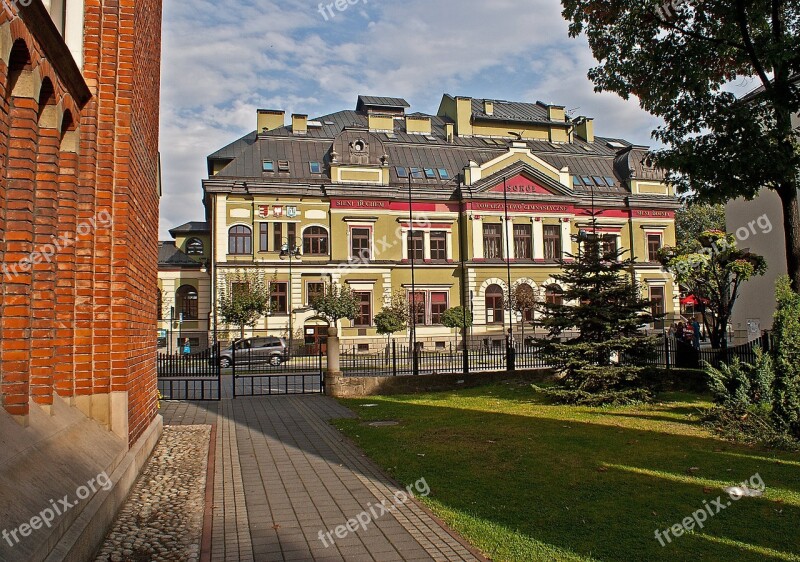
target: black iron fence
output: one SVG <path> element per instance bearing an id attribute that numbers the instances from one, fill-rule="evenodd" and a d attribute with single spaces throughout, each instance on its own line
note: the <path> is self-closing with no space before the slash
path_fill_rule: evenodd
<path id="1" fill-rule="evenodd" d="M 238 349 L 235 342 L 224 351 L 221 357 L 228 360 L 229 369 L 233 379 L 233 396 L 260 396 L 264 395 L 324 393 L 324 374 L 327 364 L 327 360 L 320 346 L 302 346 L 293 350 L 289 349 L 281 339 L 277 341 L 264 339 L 264 346 Z"/>
<path id="2" fill-rule="evenodd" d="M 162 398 L 169 400 L 220 400 L 222 396 L 221 370 L 218 362 L 220 343 L 202 351 L 188 354 L 180 352 L 169 354 L 157 353 L 157 368 L 158 388 Z"/>

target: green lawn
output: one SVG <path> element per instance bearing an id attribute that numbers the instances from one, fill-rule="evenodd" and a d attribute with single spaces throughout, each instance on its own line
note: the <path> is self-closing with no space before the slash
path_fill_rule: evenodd
<path id="1" fill-rule="evenodd" d="M 513 382 L 462 391 L 411 396 L 379 397 L 341 401 L 360 416 L 360 420 L 338 420 L 334 422 L 397 480 L 407 485 L 424 476 L 433 492 L 421 501 L 494 561 L 602 560 L 607 561 L 682 561 L 687 560 L 734 561 L 800 560 L 800 456 L 733 445 L 716 439 L 698 423 L 697 410 L 708 405 L 704 398 L 689 394 L 668 394 L 653 406 L 600 409 L 545 405 L 526 383 Z M 767 486 L 764 498 L 743 498 L 707 520 L 704 526 L 661 546 L 655 537 L 655 530 L 669 528 L 722 495 L 728 501 L 721 488 L 749 479 L 758 472 Z M 364 423 L 375 420 L 398 420 L 399 426 L 369 427 Z"/>

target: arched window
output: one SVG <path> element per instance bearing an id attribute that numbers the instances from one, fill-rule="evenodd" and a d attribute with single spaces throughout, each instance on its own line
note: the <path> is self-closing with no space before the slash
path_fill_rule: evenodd
<path id="1" fill-rule="evenodd" d="M 545 302 L 549 304 L 559 305 L 563 305 L 563 291 L 559 285 L 552 284 L 546 287 L 545 296 Z"/>
<path id="2" fill-rule="evenodd" d="M 503 304 L 504 296 L 504 291 L 498 284 L 493 284 L 486 288 L 485 296 L 486 320 L 487 324 L 503 322 L 504 308 Z"/>
<path id="3" fill-rule="evenodd" d="M 183 313 L 183 320 L 198 320 L 198 294 L 195 288 L 189 285 L 182 285 L 176 293 L 176 306 L 179 313 Z"/>
<path id="4" fill-rule="evenodd" d="M 192 238 L 187 241 L 186 245 L 187 255 L 203 255 L 204 251 L 204 244 L 200 239 L 196 238 Z"/>
<path id="5" fill-rule="evenodd" d="M 329 251 L 329 244 L 328 233 L 324 228 L 317 226 L 313 226 L 304 230 L 303 235 L 303 253 L 306 255 L 327 255 Z"/>
<path id="6" fill-rule="evenodd" d="M 234 226 L 229 231 L 229 248 L 228 253 L 231 255 L 252 255 L 252 233 L 251 229 L 245 226 Z"/>

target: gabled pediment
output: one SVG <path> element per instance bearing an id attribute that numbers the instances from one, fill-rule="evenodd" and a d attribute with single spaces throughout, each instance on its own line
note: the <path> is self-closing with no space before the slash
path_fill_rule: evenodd
<path id="1" fill-rule="evenodd" d="M 517 196 L 521 195 L 568 196 L 573 196 L 573 191 L 526 162 L 518 161 L 506 169 L 502 169 L 476 182 L 472 187 L 473 193 L 490 193 L 494 192 L 501 193 L 506 189 L 509 195 Z"/>

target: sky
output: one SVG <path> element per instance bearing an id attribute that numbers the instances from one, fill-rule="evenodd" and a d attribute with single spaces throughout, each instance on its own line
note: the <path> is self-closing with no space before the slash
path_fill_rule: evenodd
<path id="1" fill-rule="evenodd" d="M 171 240 L 167 230 L 191 220 L 204 220 L 201 181 L 207 177 L 206 156 L 255 129 L 257 108 L 308 114 L 311 118 L 355 107 L 358 94 L 406 98 L 413 110 L 435 114 L 443 94 L 565 105 L 570 114 L 594 117 L 596 135 L 623 138 L 637 144 L 653 145 L 650 135 L 660 121 L 640 109 L 635 99 L 625 101 L 612 93 L 596 93 L 586 74 L 595 64 L 585 37 L 570 38 L 557 0 L 347 0 L 344 11 L 309 0 L 195 0 L 193 2 L 164 2 L 161 126 L 162 185 L 160 239 Z"/>

